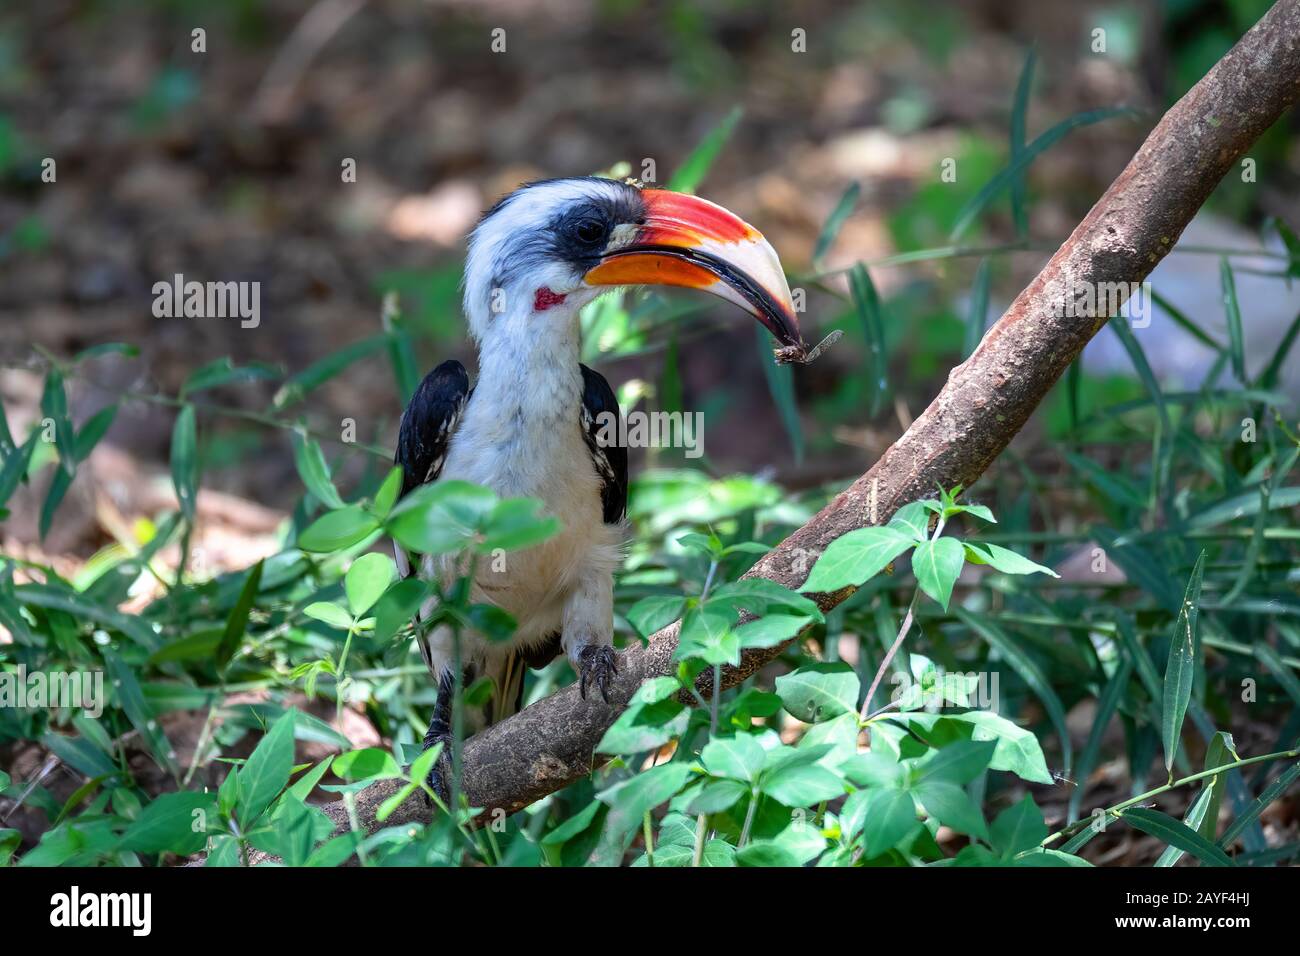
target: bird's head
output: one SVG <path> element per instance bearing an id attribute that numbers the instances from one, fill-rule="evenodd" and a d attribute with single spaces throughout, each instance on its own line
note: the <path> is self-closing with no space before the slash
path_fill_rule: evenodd
<path id="1" fill-rule="evenodd" d="M 610 287 L 645 285 L 683 286 L 700 289 L 728 299 L 756 317 L 783 346 L 803 346 L 790 291 L 775 251 L 758 231 L 724 208 L 694 196 L 602 178 L 586 177 L 543 181 L 526 185 L 504 198 L 485 214 L 471 237 L 465 277 L 465 306 L 472 334 L 482 344 L 488 344 L 500 329 L 542 331 L 551 323 L 572 326 L 577 310 Z"/>

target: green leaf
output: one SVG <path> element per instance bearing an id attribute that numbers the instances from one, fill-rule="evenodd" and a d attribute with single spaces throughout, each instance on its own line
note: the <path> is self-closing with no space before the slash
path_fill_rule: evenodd
<path id="1" fill-rule="evenodd" d="M 234 657 L 247 630 L 250 612 L 259 592 L 264 565 L 264 560 L 259 560 L 248 573 L 234 607 L 227 619 L 215 652 L 215 659 L 218 669 L 224 668 Z"/>
<path id="2" fill-rule="evenodd" d="M 332 762 L 332 772 L 337 776 L 350 782 L 375 779 L 391 779 L 401 776 L 400 769 L 390 753 L 380 748 L 365 748 L 338 754 Z"/>
<path id="3" fill-rule="evenodd" d="M 296 428 L 291 434 L 296 468 L 304 484 L 314 497 L 328 509 L 336 510 L 344 508 L 345 504 L 332 483 L 330 470 L 319 443 Z"/>
<path id="4" fill-rule="evenodd" d="M 263 737 L 239 771 L 235 807 L 237 816 L 246 830 L 253 825 L 287 784 L 293 767 L 295 710 L 287 710 Z"/>
<path id="5" fill-rule="evenodd" d="M 858 793 L 865 793 L 865 815 L 862 830 L 865 853 L 868 858 L 881 856 L 908 838 L 920 825 L 913 799 L 907 792 L 894 789 L 874 789 Z"/>
<path id="6" fill-rule="evenodd" d="M 754 648 L 769 648 L 777 646 L 794 637 L 806 627 L 814 623 L 814 618 L 804 615 L 771 614 L 740 625 L 733 629 L 741 649 Z"/>
<path id="7" fill-rule="evenodd" d="M 1027 54 L 1019 79 L 1014 99 L 1009 132 L 1011 157 L 1014 161 L 1024 149 L 1026 134 L 1026 120 L 1036 60 L 1036 52 L 1032 47 Z M 1028 215 L 1025 203 L 1026 182 L 1022 172 L 1014 178 L 1010 186 L 1012 214 L 1017 237 L 1024 238 L 1028 233 Z"/>
<path id="8" fill-rule="evenodd" d="M 124 833 L 121 849 L 144 853 L 170 852 L 179 855 L 186 855 L 198 852 L 207 841 L 208 816 L 215 815 L 216 803 L 215 794 L 187 791 L 162 794 L 146 806 Z"/>
<path id="9" fill-rule="evenodd" d="M 913 762 L 912 779 L 914 786 L 919 786 L 931 781 L 938 780 L 964 786 L 980 774 L 988 767 L 997 746 L 993 741 L 960 740 L 948 744 L 937 750 L 932 750 L 925 756 Z"/>
<path id="10" fill-rule="evenodd" d="M 70 479 L 75 473 L 77 462 L 75 451 L 75 432 L 68 414 L 67 402 L 62 373 L 56 367 L 51 366 L 46 376 L 41 402 L 41 409 L 43 416 L 53 421 L 55 443 L 59 456 L 60 467 Z"/>
<path id="11" fill-rule="evenodd" d="M 867 269 L 860 262 L 851 268 L 849 275 L 850 294 L 857 316 L 862 327 L 871 360 L 868 415 L 873 418 L 879 411 L 888 389 L 888 357 L 885 333 L 885 313 L 879 295 Z"/>
<path id="12" fill-rule="evenodd" d="M 684 599 L 674 595 L 653 595 L 640 600 L 628 610 L 626 617 L 640 636 L 647 639 L 657 631 L 680 618 L 684 604 Z"/>
<path id="13" fill-rule="evenodd" d="M 928 540 L 929 532 L 930 511 L 925 500 L 908 503 L 898 510 L 886 525 L 907 534 L 916 544 Z"/>
<path id="14" fill-rule="evenodd" d="M 842 777 L 818 761 L 831 750 L 829 745 L 808 749 L 783 747 L 765 754 L 765 766 L 758 782 L 761 792 L 787 807 L 804 807 L 843 796 L 845 783 Z"/>
<path id="15" fill-rule="evenodd" d="M 754 783 L 765 761 L 766 752 L 754 735 L 742 733 L 729 738 L 714 738 L 701 750 L 701 761 L 708 772 L 713 776 L 736 780 L 746 783 Z"/>
<path id="16" fill-rule="evenodd" d="M 351 505 L 339 510 L 327 512 L 300 533 L 296 543 L 301 550 L 312 552 L 331 552 L 344 549 L 358 543 L 379 529 L 379 521 L 358 505 Z"/>
<path id="17" fill-rule="evenodd" d="M 961 786 L 944 780 L 930 780 L 912 790 L 920 801 L 927 814 L 955 831 L 988 840 L 987 828 L 979 807 Z"/>
<path id="18" fill-rule="evenodd" d="M 1020 801 L 999 814 L 990 828 L 990 842 L 1005 860 L 1020 852 L 1037 847 L 1048 835 L 1048 829 L 1044 821 L 1042 813 L 1027 793 Z"/>
<path id="19" fill-rule="evenodd" d="M 469 482 L 445 479 L 418 488 L 403 498 L 395 507 L 386 522 L 387 530 L 401 544 L 411 550 L 425 554 L 443 554 L 458 551 L 466 546 L 497 505 L 497 496 L 491 490 Z"/>
<path id="20" fill-rule="evenodd" d="M 1132 826 L 1190 854 L 1209 866 L 1234 866 L 1233 862 L 1222 849 L 1179 821 L 1161 812 L 1149 808 L 1136 807 L 1123 811 L 1122 818 Z"/>
<path id="21" fill-rule="evenodd" d="M 1200 651 L 1200 637 L 1197 625 L 1201 589 L 1206 553 L 1204 549 L 1198 558 L 1188 583 L 1171 638 L 1163 686 L 1162 729 L 1166 770 L 1171 773 L 1191 692 Z"/>
<path id="22" fill-rule="evenodd" d="M 388 555 L 374 552 L 362 555 L 353 562 L 346 573 L 344 583 L 348 604 L 353 616 L 359 618 L 372 608 L 389 586 L 395 574 L 394 562 Z"/>
<path id="23" fill-rule="evenodd" d="M 1213 843 L 1217 834 L 1217 826 L 1222 799 L 1227 787 L 1230 774 L 1222 773 L 1207 780 L 1204 785 L 1204 792 L 1208 793 L 1206 810 L 1197 828 L 1197 833 Z M 1238 761 L 1232 736 L 1224 732 L 1217 732 L 1211 740 L 1207 748 L 1203 769 L 1209 770 L 1232 764 Z"/>
<path id="24" fill-rule="evenodd" d="M 831 719 L 843 713 L 856 711 L 860 682 L 857 674 L 844 662 L 812 664 L 776 678 L 776 691 L 787 711 L 800 720 L 810 723 Z"/>
<path id="25" fill-rule="evenodd" d="M 812 257 L 813 268 L 820 268 L 820 263 L 833 244 L 844 223 L 852 213 L 861 192 L 860 182 L 854 181 L 845 189 L 833 210 L 825 222 L 816 242 Z"/>
<path id="26" fill-rule="evenodd" d="M 914 544 L 906 533 L 889 526 L 873 526 L 852 531 L 832 541 L 815 565 L 808 579 L 800 589 L 805 592 L 828 593 L 849 586 L 858 586 L 881 571 Z"/>
<path id="27" fill-rule="evenodd" d="M 373 509 L 375 514 L 383 521 L 387 518 L 398 498 L 403 481 L 403 469 L 399 466 L 394 466 L 388 473 L 375 495 Z"/>
<path id="28" fill-rule="evenodd" d="M 183 399 L 196 392 L 232 383 L 268 379 L 278 377 L 281 373 L 279 369 L 263 363 L 255 363 L 245 366 L 236 367 L 229 357 L 222 357 L 202 366 L 187 377 L 180 390 L 179 397 Z"/>
<path id="29" fill-rule="evenodd" d="M 991 278 L 991 261 L 989 257 L 985 257 L 980 260 L 973 283 L 962 354 L 966 358 L 973 354 L 983 337 L 987 320 Z"/>
<path id="30" fill-rule="evenodd" d="M 684 618 L 680 632 L 678 645 L 674 652 L 674 659 L 681 660 L 695 658 L 710 664 L 725 664 L 733 666 L 739 663 L 740 651 L 739 639 L 733 629 L 733 614 L 726 609 L 705 605 L 690 609 Z"/>
<path id="31" fill-rule="evenodd" d="M 995 544 L 965 541 L 964 546 L 967 560 L 977 564 L 984 564 L 1004 573 L 1021 575 L 1035 573 L 1044 573 L 1054 577 L 1060 577 L 1055 571 L 1037 563 L 1011 550 Z"/>
<path id="32" fill-rule="evenodd" d="M 757 615 L 766 615 L 776 608 L 787 609 L 799 614 L 808 616 L 819 622 L 825 620 L 822 612 L 814 601 L 771 580 L 755 577 L 726 584 L 713 590 L 706 603 L 712 607 L 726 605 L 738 611 L 745 610 Z"/>
<path id="33" fill-rule="evenodd" d="M 355 342 L 327 356 L 286 381 L 273 397 L 273 408 L 280 409 L 297 402 L 315 388 L 337 375 L 354 362 L 387 346 L 390 336 L 386 333 L 380 333 Z"/>
<path id="34" fill-rule="evenodd" d="M 1238 815 L 1228 827 L 1218 841 L 1218 845 L 1225 848 L 1230 846 L 1242 832 L 1252 825 L 1262 812 L 1274 801 L 1284 794 L 1295 780 L 1300 777 L 1300 761 L 1297 761 L 1280 774 L 1247 808 Z"/>
<path id="35" fill-rule="evenodd" d="M 916 546 L 912 561 L 913 571 L 919 587 L 946 610 L 957 579 L 961 572 L 965 557 L 965 550 L 961 542 L 954 538 L 941 537 L 936 540 L 922 542 Z"/>
<path id="36" fill-rule="evenodd" d="M 193 521 L 196 507 L 198 480 L 196 424 L 194 406 L 186 404 L 178 415 L 173 429 L 170 455 L 172 478 L 181 510 L 187 520 Z"/>
<path id="37" fill-rule="evenodd" d="M 1229 352 L 1234 373 L 1238 381 L 1244 386 L 1249 386 L 1245 363 L 1245 351 L 1241 312 L 1231 265 L 1227 257 L 1220 257 L 1220 275 L 1223 301 L 1229 340 Z"/>
<path id="38" fill-rule="evenodd" d="M 741 119 L 744 113 L 740 105 L 732 108 L 726 116 L 691 153 L 672 175 L 667 184 L 667 189 L 692 194 L 705 177 Z"/>
<path id="39" fill-rule="evenodd" d="M 596 752 L 611 754 L 633 754 L 656 749 L 685 733 L 690 719 L 690 710 L 674 698 L 648 703 L 639 703 L 629 706 L 606 731 L 596 748 Z"/>
<path id="40" fill-rule="evenodd" d="M 997 195 L 1017 180 L 1037 156 L 1049 148 L 1074 129 L 1122 115 L 1135 115 L 1137 111 L 1127 108 L 1105 108 L 1076 114 L 1050 128 L 1031 142 L 1001 171 L 980 190 L 960 211 L 950 233 L 950 240 L 955 243 L 972 223 Z"/>
<path id="41" fill-rule="evenodd" d="M 353 617 L 343 608 L 331 602 L 314 602 L 304 607 L 303 612 L 306 616 L 342 630 L 351 630 L 353 623 Z"/>
<path id="42" fill-rule="evenodd" d="M 482 539 L 477 546 L 479 553 L 487 554 L 499 549 L 506 551 L 516 551 L 535 546 L 551 537 L 560 530 L 561 524 L 558 518 L 542 513 L 545 504 L 537 498 L 512 498 L 498 502 L 482 524 Z"/>

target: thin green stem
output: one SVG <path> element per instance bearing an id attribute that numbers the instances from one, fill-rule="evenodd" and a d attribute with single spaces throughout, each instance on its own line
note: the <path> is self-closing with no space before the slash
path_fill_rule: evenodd
<path id="1" fill-rule="evenodd" d="M 1145 802 L 1161 794 L 1182 786 L 1252 765 L 1280 759 L 1289 759 L 1300 757 L 1300 748 L 1291 750 L 1271 753 L 1243 759 L 1227 764 L 1201 771 L 1167 783 L 1100 811 L 1106 816 L 1118 816 L 1124 810 Z M 1039 845 L 1045 847 L 1063 837 L 1068 837 L 1093 824 L 1094 814 L 1048 836 Z"/>

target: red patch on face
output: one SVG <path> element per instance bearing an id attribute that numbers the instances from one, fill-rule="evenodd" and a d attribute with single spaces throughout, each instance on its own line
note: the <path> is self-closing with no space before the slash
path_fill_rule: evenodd
<path id="1" fill-rule="evenodd" d="M 553 292 L 549 287 L 542 287 L 535 292 L 534 307 L 534 312 L 542 312 L 562 303 L 567 299 L 566 295 Z"/>

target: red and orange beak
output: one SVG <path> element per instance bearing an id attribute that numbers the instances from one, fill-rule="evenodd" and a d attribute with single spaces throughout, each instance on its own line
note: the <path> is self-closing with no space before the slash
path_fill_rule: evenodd
<path id="1" fill-rule="evenodd" d="M 592 286 L 663 285 L 703 289 L 737 304 L 758 319 L 784 346 L 803 346 L 789 288 L 775 251 L 759 232 L 726 209 L 699 197 L 656 189 L 644 189 L 645 219 L 643 224 L 618 228 L 628 230 L 622 237 L 617 229 L 602 260 L 584 275 L 584 281 Z"/>

